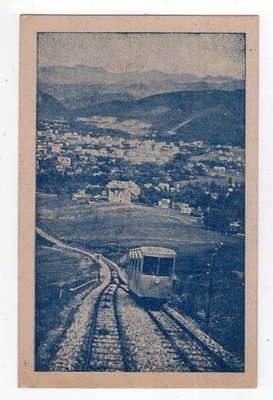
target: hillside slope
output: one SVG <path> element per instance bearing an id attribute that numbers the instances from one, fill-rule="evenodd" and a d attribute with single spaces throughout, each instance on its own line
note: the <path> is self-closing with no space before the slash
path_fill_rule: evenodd
<path id="1" fill-rule="evenodd" d="M 68 119 L 79 117 L 88 117 L 96 115 L 116 117 L 120 121 L 134 119 L 151 124 L 150 133 L 156 133 L 158 139 L 184 140 L 189 141 L 199 139 L 211 144 L 226 144 L 244 146 L 245 138 L 245 90 L 239 90 L 231 91 L 207 90 L 193 91 L 172 92 L 154 95 L 135 100 L 114 100 L 97 103 L 91 98 L 75 98 L 64 107 L 62 103 L 50 95 L 40 92 L 38 103 L 38 119 L 49 118 L 53 119 L 57 116 L 65 114 Z"/>

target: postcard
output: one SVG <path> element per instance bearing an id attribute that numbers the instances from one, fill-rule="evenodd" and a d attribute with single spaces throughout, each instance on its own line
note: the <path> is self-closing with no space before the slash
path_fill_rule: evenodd
<path id="1" fill-rule="evenodd" d="M 38 388 L 251 388 L 257 385 L 257 174 L 258 106 L 258 16 L 96 16 L 22 15 L 20 38 L 20 133 L 19 283 L 19 386 Z"/>

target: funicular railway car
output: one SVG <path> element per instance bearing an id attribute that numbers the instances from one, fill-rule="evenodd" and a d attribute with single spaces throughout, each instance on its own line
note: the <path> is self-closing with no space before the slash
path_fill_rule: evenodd
<path id="1" fill-rule="evenodd" d="M 126 265 L 128 285 L 129 290 L 130 290 L 140 298 L 149 298 L 165 300 L 169 298 L 172 292 L 174 277 L 174 273 L 176 254 L 174 250 L 158 247 L 138 247 L 140 248 L 131 249 L 127 255 L 126 260 Z"/>

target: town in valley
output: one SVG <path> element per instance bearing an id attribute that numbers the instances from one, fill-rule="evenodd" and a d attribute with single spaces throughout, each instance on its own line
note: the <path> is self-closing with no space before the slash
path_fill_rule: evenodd
<path id="1" fill-rule="evenodd" d="M 156 141 L 156 134 L 144 135 L 149 137 L 126 139 L 110 135 L 100 136 L 92 133 L 92 123 L 99 121 L 101 125 L 102 118 L 78 118 L 84 125 L 85 130 L 71 130 L 71 126 L 65 121 L 40 122 L 37 134 L 37 158 L 36 165 L 38 190 L 40 185 L 51 193 L 69 194 L 73 200 L 87 200 L 90 204 L 95 202 L 136 203 L 157 207 L 179 210 L 183 213 L 197 217 L 202 221 L 204 216 L 217 201 L 219 196 L 228 196 L 235 191 L 243 192 L 243 185 L 245 164 L 244 149 L 238 146 L 216 144 L 216 145 L 207 144 L 201 140 L 186 142 L 179 140 L 161 141 Z M 229 218 L 225 227 L 228 232 L 243 233 L 243 215 L 236 218 Z M 106 118 L 108 125 L 112 119 Z M 191 190 L 195 195 L 190 195 Z"/>

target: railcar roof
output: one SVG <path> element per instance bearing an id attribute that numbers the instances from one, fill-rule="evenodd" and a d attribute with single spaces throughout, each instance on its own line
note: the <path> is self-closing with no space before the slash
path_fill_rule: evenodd
<path id="1" fill-rule="evenodd" d="M 176 254 L 176 252 L 174 250 L 166 248 L 160 247 L 138 247 L 140 248 L 130 249 L 133 251 L 140 251 L 143 255 L 152 256 L 175 256 Z"/>

